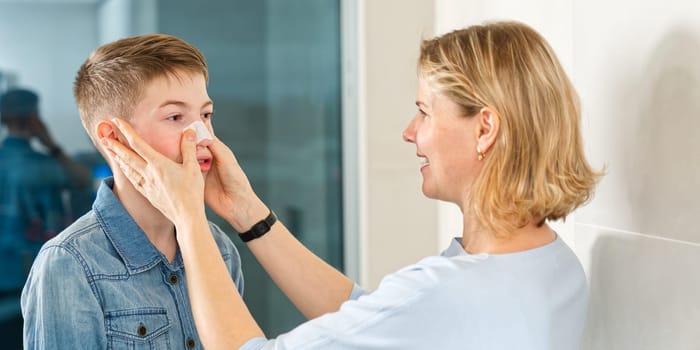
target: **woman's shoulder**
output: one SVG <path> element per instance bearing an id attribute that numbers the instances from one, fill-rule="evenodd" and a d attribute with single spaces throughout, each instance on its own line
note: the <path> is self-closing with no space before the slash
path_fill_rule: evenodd
<path id="1" fill-rule="evenodd" d="M 488 258 L 484 256 L 460 257 L 431 256 L 422 259 L 416 263 L 404 267 L 395 272 L 385 276 L 382 280 L 377 290 L 388 289 L 409 291 L 426 295 L 444 291 L 447 286 L 463 284 L 467 282 L 472 284 L 477 283 L 486 265 Z"/>
<path id="2" fill-rule="evenodd" d="M 585 282 L 585 274 L 575 254 L 559 239 L 546 246 L 522 252 L 498 255 L 485 254 L 449 253 L 450 247 L 443 255 L 426 257 L 387 276 L 382 280 L 382 284 L 390 286 L 403 286 L 429 293 L 444 294 L 448 291 L 455 291 L 462 296 L 473 294 L 491 293 L 495 290 L 515 288 L 538 290 L 543 287 L 561 284 L 562 276 L 567 276 L 566 280 L 578 285 Z"/>

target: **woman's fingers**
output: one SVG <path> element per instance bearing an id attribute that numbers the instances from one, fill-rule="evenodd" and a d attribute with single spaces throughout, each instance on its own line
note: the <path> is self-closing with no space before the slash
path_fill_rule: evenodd
<path id="1" fill-rule="evenodd" d="M 121 120 L 112 120 L 115 127 L 123 136 L 127 140 L 123 144 L 114 138 L 106 137 L 101 140 L 111 160 L 115 162 L 123 175 L 134 187 L 140 193 L 155 207 L 168 218 L 173 221 L 187 216 L 189 212 L 197 212 L 204 209 L 204 182 L 197 159 L 197 144 L 192 130 L 183 132 L 181 139 L 182 164 L 171 159 L 156 151 L 138 135 L 128 122 Z"/>
<path id="2" fill-rule="evenodd" d="M 114 118 L 112 121 L 127 140 L 131 149 L 149 163 L 159 161 L 163 156 L 156 151 L 140 137 L 129 123 L 118 118 Z"/>
<path id="3" fill-rule="evenodd" d="M 190 129 L 184 130 L 181 142 L 181 152 L 183 160 L 183 165 L 187 168 L 194 168 L 198 164 L 196 152 L 196 134 L 194 130 Z"/>
<path id="4" fill-rule="evenodd" d="M 147 162 L 137 154 L 115 139 L 107 138 L 103 138 L 101 141 L 103 145 L 107 150 L 111 159 L 118 165 L 121 171 L 134 186 L 138 188 L 142 187 L 146 181 L 142 174 L 147 166 Z"/>

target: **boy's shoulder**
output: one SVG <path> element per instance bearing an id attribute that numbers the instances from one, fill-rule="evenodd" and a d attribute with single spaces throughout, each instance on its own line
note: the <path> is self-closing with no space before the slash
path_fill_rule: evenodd
<path id="1" fill-rule="evenodd" d="M 70 255 L 85 268 L 96 273 L 95 269 L 119 270 L 111 273 L 123 273 L 124 268 L 109 238 L 105 233 L 98 220 L 94 211 L 90 210 L 56 236 L 45 243 L 41 249 L 37 258 L 39 260 L 48 260 L 56 259 L 61 255 Z M 102 271 L 103 274 L 108 271 Z"/>
<path id="2" fill-rule="evenodd" d="M 99 224 L 94 211 L 90 210 L 67 227 L 56 236 L 51 239 L 44 244 L 44 248 L 53 247 L 58 247 L 77 246 L 82 245 L 88 242 L 94 243 L 101 238 L 105 236 Z"/>
<path id="3" fill-rule="evenodd" d="M 235 245 L 231 239 L 229 234 L 225 233 L 219 226 L 211 221 L 208 221 L 209 226 L 212 234 L 219 249 L 221 253 L 225 258 L 227 254 L 233 254 L 238 256 L 238 252 Z"/>

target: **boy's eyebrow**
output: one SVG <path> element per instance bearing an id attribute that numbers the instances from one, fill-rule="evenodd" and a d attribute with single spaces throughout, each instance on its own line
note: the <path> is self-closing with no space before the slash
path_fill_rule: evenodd
<path id="1" fill-rule="evenodd" d="M 171 104 L 174 105 L 181 107 L 186 107 L 188 104 L 182 101 L 174 100 L 167 100 L 157 108 L 161 108 Z M 212 105 L 213 105 L 213 101 L 210 100 L 206 102 L 200 107 L 203 108 Z"/>

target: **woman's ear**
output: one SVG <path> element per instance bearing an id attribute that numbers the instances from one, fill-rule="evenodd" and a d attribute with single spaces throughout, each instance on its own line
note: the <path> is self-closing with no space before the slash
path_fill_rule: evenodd
<path id="1" fill-rule="evenodd" d="M 493 145 L 495 143 L 500 127 L 501 120 L 499 115 L 491 107 L 483 107 L 476 116 L 478 119 L 478 139 L 477 144 L 478 150 L 482 155 L 487 153 Z"/>

